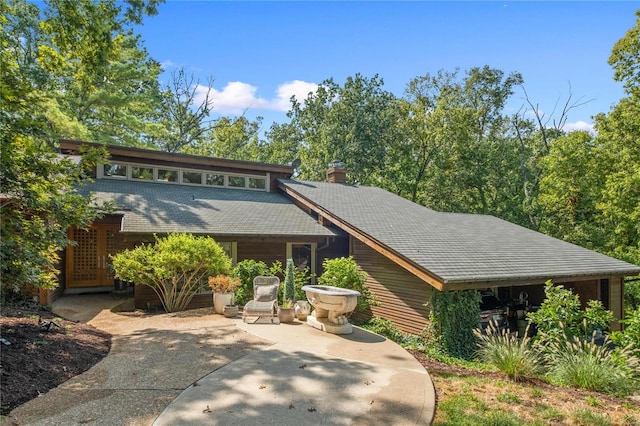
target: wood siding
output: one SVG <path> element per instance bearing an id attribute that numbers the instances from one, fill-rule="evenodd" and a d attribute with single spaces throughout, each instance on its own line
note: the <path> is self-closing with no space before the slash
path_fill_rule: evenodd
<path id="1" fill-rule="evenodd" d="M 357 240 L 351 239 L 351 252 L 355 260 L 369 276 L 366 285 L 376 296 L 376 301 L 380 304 L 371 308 L 371 314 L 391 321 L 404 332 L 416 334 L 421 333 L 428 322 L 429 310 L 424 305 L 431 297 L 433 287 L 426 283 L 388 259 Z M 355 316 L 360 319 L 364 316 L 362 312 Z"/>
<path id="2" fill-rule="evenodd" d="M 251 259 L 264 262 L 269 266 L 275 261 L 280 261 L 284 266 L 286 262 L 286 240 L 281 241 L 267 242 L 251 242 L 237 241 L 237 261 L 239 262 L 244 260 Z"/>
<path id="3" fill-rule="evenodd" d="M 136 285 L 134 289 L 134 304 L 137 309 L 149 309 L 163 311 L 162 304 L 153 289 L 145 285 Z M 187 306 L 187 309 L 194 309 L 206 307 L 213 307 L 213 297 L 211 293 L 195 295 Z"/>

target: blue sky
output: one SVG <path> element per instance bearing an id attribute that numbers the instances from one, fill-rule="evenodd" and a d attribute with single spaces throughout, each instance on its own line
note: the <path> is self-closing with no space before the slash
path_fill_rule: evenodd
<path id="1" fill-rule="evenodd" d="M 614 43 L 635 23 L 635 10 L 640 8 L 640 2 L 561 2 L 551 1 L 529 2 L 499 1 L 435 2 L 302 2 L 183 1 L 170 0 L 159 6 L 159 15 L 147 18 L 138 29 L 151 56 L 163 64 L 167 81 L 169 71 L 182 67 L 205 84 L 213 76 L 214 110 L 219 115 L 236 115 L 245 111 L 249 118 L 263 116 L 264 131 L 274 122 L 285 122 L 291 94 L 301 100 L 322 81 L 331 77 L 340 84 L 357 72 L 369 78 L 377 74 L 385 80 L 384 88 L 401 97 L 410 79 L 423 75 L 487 65 L 504 71 L 522 73 L 528 95 L 547 117 L 551 117 L 557 102 L 564 103 L 571 92 L 574 101 L 590 101 L 569 113 L 567 129 L 589 127 L 595 114 L 608 111 L 624 94 L 621 85 L 612 80 L 613 72 L 607 61 Z M 507 113 L 515 112 L 526 103 L 519 88 L 509 103 Z"/>

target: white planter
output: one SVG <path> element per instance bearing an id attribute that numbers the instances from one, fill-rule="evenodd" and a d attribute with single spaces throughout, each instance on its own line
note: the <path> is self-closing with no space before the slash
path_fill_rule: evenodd
<path id="1" fill-rule="evenodd" d="M 233 305 L 233 299 L 234 293 L 213 293 L 213 299 L 214 309 L 217 314 L 223 314 L 225 305 Z"/>
<path id="2" fill-rule="evenodd" d="M 298 301 L 296 302 L 295 303 L 295 308 L 296 318 L 301 321 L 306 321 L 310 310 L 309 305 L 307 301 Z"/>

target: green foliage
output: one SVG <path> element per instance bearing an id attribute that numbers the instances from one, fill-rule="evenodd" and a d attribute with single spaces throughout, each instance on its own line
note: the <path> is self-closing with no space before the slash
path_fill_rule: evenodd
<path id="1" fill-rule="evenodd" d="M 233 274 L 239 278 L 242 283 L 241 287 L 236 290 L 236 303 L 243 306 L 254 297 L 253 292 L 253 281 L 255 277 L 268 275 L 268 267 L 265 262 L 248 259 L 237 263 L 233 270 Z"/>
<path id="2" fill-rule="evenodd" d="M 586 310 L 582 310 L 578 295 L 563 287 L 554 285 L 550 280 L 545 283 L 545 298 L 538 311 L 527 313 L 527 319 L 537 326 L 542 335 L 546 339 L 560 339 L 565 332 L 572 336 L 581 336 L 585 338 L 590 338 L 594 330 L 599 329 L 603 331 L 608 329 L 614 318 L 613 314 L 604 308 L 600 301 L 589 301 Z"/>
<path id="3" fill-rule="evenodd" d="M 574 412 L 572 416 L 573 418 L 573 424 L 580 426 L 611 426 L 611 421 L 605 414 L 601 413 L 595 413 L 589 410 L 583 409 L 579 409 Z"/>
<path id="4" fill-rule="evenodd" d="M 343 86 L 328 78 L 321 83 L 315 92 L 309 94 L 306 99 L 295 99 L 288 114 L 290 122 L 286 124 L 273 126 L 268 136 L 273 140 L 267 147 L 275 146 L 273 154 L 281 157 L 287 154 L 289 162 L 297 157 L 302 159 L 301 179 L 324 180 L 327 165 L 337 159 L 343 161 L 349 172 L 347 178 L 350 183 L 371 184 L 382 182 L 386 164 L 393 164 L 387 153 L 401 140 L 397 134 L 397 128 L 395 124 L 398 119 L 397 99 L 392 93 L 383 89 L 384 81 L 376 75 L 370 78 L 358 74 L 347 78 Z"/>
<path id="5" fill-rule="evenodd" d="M 534 377 L 541 371 L 541 361 L 539 352 L 533 346 L 531 340 L 526 332 L 524 338 L 518 338 L 516 334 L 509 332 L 505 329 L 499 330 L 494 324 L 490 324 L 485 333 L 477 329 L 475 331 L 478 341 L 479 348 L 477 354 L 480 359 L 506 373 L 509 378 L 517 381 Z"/>
<path id="6" fill-rule="evenodd" d="M 627 308 L 632 309 L 636 309 L 640 308 L 640 279 L 635 279 L 633 280 L 625 280 L 624 287 L 624 303 Z"/>
<path id="7" fill-rule="evenodd" d="M 23 130 L 11 126 L 10 120 L 2 120 L 2 146 L 0 156 L 0 193 L 5 197 L 0 206 L 0 221 L 1 227 L 0 250 L 1 265 L 0 280 L 2 290 L 17 290 L 31 286 L 51 289 L 57 285 L 59 254 L 67 245 L 67 229 L 72 226 L 84 227 L 103 213 L 108 206 L 99 207 L 78 193 L 78 187 L 89 181 L 84 171 L 86 167 L 94 166 L 104 152 L 100 151 L 88 152 L 79 165 L 68 159 L 62 159 L 45 144 L 40 144 L 34 139 L 22 134 Z"/>
<path id="8" fill-rule="evenodd" d="M 319 285 L 333 286 L 343 288 L 351 289 L 360 292 L 361 296 L 358 297 L 357 309 L 364 310 L 376 305 L 375 295 L 365 284 L 368 278 L 368 274 L 360 269 L 360 268 L 351 255 L 348 257 L 344 257 L 332 259 L 325 259 L 323 262 L 323 273 L 318 280 Z"/>
<path id="9" fill-rule="evenodd" d="M 284 288 L 283 301 L 288 301 L 292 302 L 296 300 L 295 293 L 295 274 L 296 276 L 295 265 L 293 259 L 289 258 L 286 263 L 286 270 L 284 282 Z"/>
<path id="10" fill-rule="evenodd" d="M 434 290 L 430 302 L 431 311 L 430 318 L 436 335 L 442 348 L 448 355 L 465 359 L 471 359 L 476 352 L 477 340 L 474 332 L 480 321 L 480 306 L 481 296 L 477 290 L 446 291 Z"/>
<path id="11" fill-rule="evenodd" d="M 624 330 L 611 333 L 610 338 L 617 345 L 623 347 L 629 347 L 636 351 L 640 354 L 640 306 L 635 309 L 628 309 L 625 314 L 625 318 L 621 322 L 624 326 Z"/>
<path id="12" fill-rule="evenodd" d="M 627 349 L 611 348 L 607 338 L 602 346 L 592 341 L 582 339 L 565 333 L 563 339 L 545 339 L 547 346 L 545 353 L 545 359 L 548 366 L 548 378 L 553 383 L 624 396 L 640 389 L 640 360 Z"/>
<path id="13" fill-rule="evenodd" d="M 357 323 L 357 325 L 361 327 L 395 342 L 405 348 L 418 349 L 424 349 L 427 343 L 423 335 L 420 336 L 402 332 L 392 321 L 379 317 L 373 316 L 366 321 Z"/>
<path id="14" fill-rule="evenodd" d="M 155 244 L 142 245 L 130 250 L 126 250 L 112 257 L 112 261 L 116 277 L 133 283 L 137 285 L 146 285 L 152 288 L 160 299 L 164 308 L 168 312 L 174 312 L 184 310 L 195 294 L 209 286 L 207 277 L 222 274 L 228 274 L 231 270 L 231 261 L 222 248 L 211 237 L 195 236 L 188 234 L 172 233 L 164 237 L 156 237 Z"/>

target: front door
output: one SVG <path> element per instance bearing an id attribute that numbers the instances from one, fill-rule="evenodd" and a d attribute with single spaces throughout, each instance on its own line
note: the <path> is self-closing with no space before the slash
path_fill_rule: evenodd
<path id="1" fill-rule="evenodd" d="M 117 253 L 122 250 L 122 239 L 119 234 L 120 224 L 95 224 L 87 230 L 73 228 L 68 231 L 68 238 L 78 244 L 74 246 L 70 245 L 67 249 L 66 266 L 66 288 L 109 286 L 113 286 L 114 280 L 109 256 Z"/>

